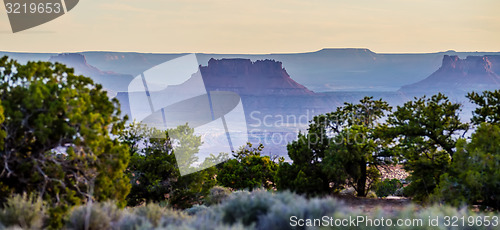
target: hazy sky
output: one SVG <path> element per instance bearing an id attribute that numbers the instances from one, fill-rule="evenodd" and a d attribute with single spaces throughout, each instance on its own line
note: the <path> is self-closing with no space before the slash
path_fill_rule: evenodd
<path id="1" fill-rule="evenodd" d="M 99 50 L 116 51 L 161 52 L 250 53 L 278 53 L 315 51 L 324 48 L 338 48 L 342 47 L 367 48 L 379 53 L 398 52 L 431 52 L 451 50 L 466 51 L 500 51 L 500 0 L 245 0 L 80 0 L 79 4 L 71 11 L 59 18 L 43 25 L 23 32 L 12 34 L 4 6 L 0 7 L 0 51 L 52 52 L 93 51 Z"/>

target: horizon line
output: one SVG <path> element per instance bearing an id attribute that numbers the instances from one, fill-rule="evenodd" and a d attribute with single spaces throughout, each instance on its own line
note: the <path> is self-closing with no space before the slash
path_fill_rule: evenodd
<path id="1" fill-rule="evenodd" d="M 148 54 L 189 54 L 194 53 L 194 54 L 217 55 L 276 55 L 299 54 L 317 53 L 318 52 L 332 50 L 330 51 L 351 50 L 362 50 L 374 53 L 375 54 L 435 54 L 452 52 L 455 53 L 500 53 L 500 51 L 463 51 L 449 50 L 443 51 L 421 52 L 376 52 L 367 48 L 343 47 L 335 48 L 337 47 L 329 47 L 312 51 L 292 52 L 281 52 L 259 53 L 227 53 L 205 52 L 152 52 L 130 51 L 101 50 L 72 51 L 67 51 L 59 52 L 55 51 L 51 52 L 41 52 L 19 51 L 14 51 L 0 50 L 0 52 L 8 53 L 29 54 L 53 54 L 76 53 L 125 53 Z"/>

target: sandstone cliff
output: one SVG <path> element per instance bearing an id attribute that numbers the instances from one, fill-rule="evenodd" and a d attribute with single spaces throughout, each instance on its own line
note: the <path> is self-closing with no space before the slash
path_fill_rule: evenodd
<path id="1" fill-rule="evenodd" d="M 434 92 L 464 92 L 490 90 L 500 88 L 500 78 L 499 74 L 500 68 L 500 56 L 491 55 L 489 56 L 469 56 L 465 59 L 461 59 L 457 56 L 444 55 L 442 65 L 438 70 L 422 81 L 402 87 L 401 91 L 405 93 Z"/>
<path id="2" fill-rule="evenodd" d="M 210 59 L 207 66 L 200 66 L 200 71 L 208 91 L 231 91 L 239 93 L 241 95 L 254 95 L 258 96 L 269 95 L 297 96 L 302 95 L 314 95 L 314 93 L 302 85 L 296 82 L 291 78 L 283 67 L 281 62 L 270 60 L 257 61 L 253 62 L 248 59 L 224 59 L 218 60 L 214 59 Z"/>

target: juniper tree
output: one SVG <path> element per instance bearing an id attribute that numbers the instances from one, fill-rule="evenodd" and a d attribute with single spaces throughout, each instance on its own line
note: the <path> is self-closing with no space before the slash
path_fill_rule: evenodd
<path id="1" fill-rule="evenodd" d="M 129 160 L 127 147 L 114 138 L 125 125 L 120 115 L 119 103 L 116 99 L 110 100 L 102 86 L 93 82 L 90 78 L 75 75 L 73 70 L 61 64 L 45 62 L 29 62 L 23 65 L 4 57 L 0 61 L 0 97 L 4 112 L 5 120 L 0 129 L 5 135 L 0 152 L 0 183 L 1 201 L 5 201 L 6 196 L 13 193 L 21 194 L 25 193 L 38 195 L 51 204 L 51 218 L 53 228 L 61 227 L 60 221 L 64 213 L 72 206 L 91 200 L 101 201 L 109 199 L 117 200 L 123 206 L 130 187 L 129 181 L 124 172 Z"/>

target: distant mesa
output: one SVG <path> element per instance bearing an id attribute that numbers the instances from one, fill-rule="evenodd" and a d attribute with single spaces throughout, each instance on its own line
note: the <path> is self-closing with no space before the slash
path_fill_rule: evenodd
<path id="1" fill-rule="evenodd" d="M 333 59 L 334 60 L 344 62 L 347 60 L 355 60 L 359 63 L 360 62 L 364 62 L 368 61 L 370 63 L 376 59 L 377 54 L 370 50 L 365 48 L 325 48 L 309 54 L 319 57 L 319 60 L 315 61 L 321 61 Z M 361 67 L 362 70 L 365 67 Z M 360 68 L 360 66 L 357 67 Z"/>
<path id="2" fill-rule="evenodd" d="M 291 79 L 287 72 L 283 67 L 281 62 L 273 60 L 264 60 L 252 62 L 250 59 L 223 59 L 217 60 L 212 58 L 208 62 L 208 66 L 200 66 L 200 71 L 208 91 L 232 91 L 242 95 L 256 95 L 260 96 L 269 95 L 287 95 L 291 96 L 308 95 L 314 95 L 314 92 L 308 89 L 304 86 Z"/>
<path id="3" fill-rule="evenodd" d="M 67 66 L 75 69 L 75 73 L 88 76 L 89 75 L 101 75 L 105 74 L 105 73 L 94 67 L 88 64 L 84 55 L 76 53 L 63 53 L 56 56 L 52 56 L 49 60 L 49 61 L 54 63 L 57 62 L 63 64 Z"/>
<path id="4" fill-rule="evenodd" d="M 330 53 L 341 54 L 345 56 L 360 55 L 373 55 L 377 53 L 375 53 L 369 49 L 365 48 L 325 48 L 315 52 L 316 53 Z"/>
<path id="5" fill-rule="evenodd" d="M 281 62 L 273 60 L 261 60 L 253 62 L 249 59 L 234 58 L 217 60 L 212 58 L 208 62 L 208 66 L 200 66 L 199 69 L 206 87 L 208 91 L 230 91 L 238 93 L 240 95 L 254 95 L 258 96 L 273 95 L 293 96 L 310 95 L 315 95 L 315 93 L 292 79 L 283 67 Z M 59 62 L 75 69 L 75 73 L 90 77 L 95 81 L 103 85 L 106 89 L 118 92 L 127 92 L 128 83 L 133 79 L 132 75 L 121 74 L 113 72 L 105 72 L 87 63 L 85 56 L 77 53 L 65 53 L 50 57 L 50 62 Z M 177 90 L 184 89 L 188 89 L 192 86 L 189 80 L 183 84 L 172 87 Z"/>
<path id="6" fill-rule="evenodd" d="M 53 63 L 57 62 L 65 65 L 74 69 L 75 74 L 82 75 L 92 78 L 96 82 L 103 85 L 104 88 L 109 91 L 114 93 L 117 92 L 123 92 L 127 90 L 128 84 L 132 79 L 134 77 L 131 75 L 121 74 L 109 71 L 102 71 L 95 67 L 87 63 L 87 61 L 84 55 L 76 53 L 65 53 L 53 56 L 48 60 Z"/>
<path id="7" fill-rule="evenodd" d="M 465 59 L 461 59 L 457 56 L 444 55 L 441 67 L 435 72 L 423 80 L 410 85 L 403 86 L 400 91 L 407 93 L 434 92 L 463 92 L 488 90 L 500 88 L 500 55 L 473 56 L 469 56 Z"/>

